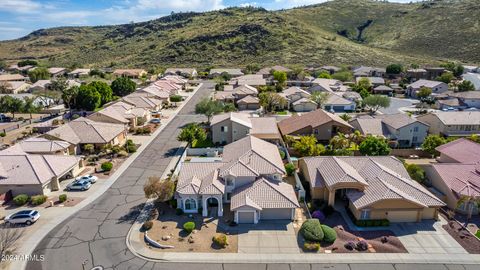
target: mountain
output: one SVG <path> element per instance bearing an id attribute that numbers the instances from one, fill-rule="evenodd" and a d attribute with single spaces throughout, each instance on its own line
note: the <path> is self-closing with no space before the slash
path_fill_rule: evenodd
<path id="1" fill-rule="evenodd" d="M 83 27 L 63 27 L 38 30 L 20 39 L 0 42 L 0 59 L 13 60 L 38 58 L 52 65 L 67 66 L 77 65 L 90 66 L 194 66 L 198 67 L 213 66 L 231 66 L 257 63 L 262 65 L 273 64 L 296 65 L 347 64 L 384 65 L 395 62 L 407 64 L 433 64 L 439 61 L 452 60 L 473 63 L 480 63 L 480 0 L 437 0 L 419 3 L 403 4 L 364 0 L 336 0 L 321 4 L 279 11 L 268 11 L 258 8 L 232 8 L 202 13 L 177 13 L 151 21 L 113 26 Z"/>

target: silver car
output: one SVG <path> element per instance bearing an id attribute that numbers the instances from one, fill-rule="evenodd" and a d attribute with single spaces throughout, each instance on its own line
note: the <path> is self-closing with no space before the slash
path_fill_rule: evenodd
<path id="1" fill-rule="evenodd" d="M 66 190 L 70 191 L 73 190 L 79 190 L 83 191 L 88 190 L 91 186 L 92 185 L 90 181 L 86 180 L 82 180 L 78 181 L 74 181 L 71 183 L 67 185 Z"/>
<path id="2" fill-rule="evenodd" d="M 80 176 L 82 177 L 78 177 L 74 180 L 79 181 L 88 181 L 93 184 L 94 182 L 95 184 L 98 179 L 98 177 L 97 176 L 93 176 L 89 174 L 88 175 Z"/>
<path id="3" fill-rule="evenodd" d="M 5 222 L 11 224 L 25 224 L 30 225 L 36 222 L 40 217 L 40 215 L 38 211 L 34 210 L 23 210 L 10 215 L 5 218 Z"/>

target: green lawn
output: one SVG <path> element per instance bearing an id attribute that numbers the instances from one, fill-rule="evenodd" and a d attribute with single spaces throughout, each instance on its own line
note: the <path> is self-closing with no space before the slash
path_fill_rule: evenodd
<path id="1" fill-rule="evenodd" d="M 479 238 L 480 240 L 480 230 L 477 230 L 476 234 L 475 234 L 477 238 Z"/>
<path id="2" fill-rule="evenodd" d="M 288 115 L 288 111 L 284 110 L 285 111 L 277 111 L 276 114 L 279 115 Z"/>
<path id="3" fill-rule="evenodd" d="M 207 139 L 199 141 L 200 140 L 196 140 L 192 142 L 192 148 L 201 148 L 212 147 L 214 146 L 213 142 L 209 139 L 207 137 Z"/>

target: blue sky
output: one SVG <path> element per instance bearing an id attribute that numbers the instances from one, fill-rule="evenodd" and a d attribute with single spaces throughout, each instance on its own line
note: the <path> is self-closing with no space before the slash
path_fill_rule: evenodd
<path id="1" fill-rule="evenodd" d="M 25 35 L 37 29 L 61 26 L 102 25 L 144 21 L 152 19 L 175 12 L 188 11 L 202 11 L 219 9 L 231 6 L 260 6 L 270 10 L 286 8 L 323 2 L 327 0 L 0 0 L 0 40 L 14 39 Z M 412 0 L 392 0 L 396 2 L 409 2 Z"/>

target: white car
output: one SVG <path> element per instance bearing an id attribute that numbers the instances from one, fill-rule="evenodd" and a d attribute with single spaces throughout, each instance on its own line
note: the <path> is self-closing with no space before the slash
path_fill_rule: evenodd
<path id="1" fill-rule="evenodd" d="M 88 181 L 93 184 L 94 182 L 95 184 L 98 179 L 98 177 L 88 174 L 88 175 L 81 176 L 76 178 L 75 180 L 78 181 Z"/>
<path id="2" fill-rule="evenodd" d="M 92 185 L 90 181 L 86 180 L 83 180 L 79 181 L 74 181 L 71 183 L 67 185 L 66 190 L 70 191 L 73 190 L 79 190 L 83 191 L 88 190 L 91 186 Z"/>
<path id="3" fill-rule="evenodd" d="M 6 223 L 13 224 L 25 224 L 30 225 L 36 222 L 40 217 L 40 215 L 38 211 L 34 210 L 25 210 L 14 213 L 8 216 L 4 219 Z"/>

